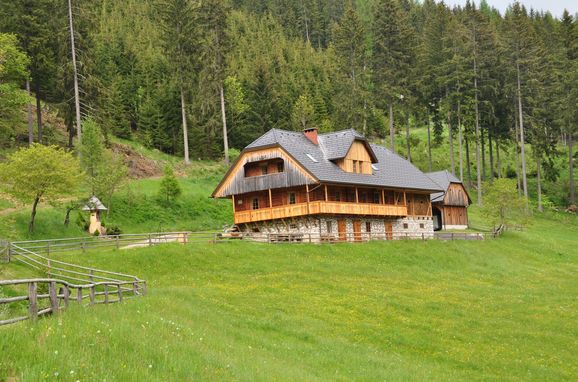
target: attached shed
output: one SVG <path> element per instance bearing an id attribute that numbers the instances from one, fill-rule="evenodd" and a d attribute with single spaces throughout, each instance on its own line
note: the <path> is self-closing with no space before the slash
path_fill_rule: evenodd
<path id="1" fill-rule="evenodd" d="M 471 200 L 462 182 L 452 174 L 446 170 L 426 174 L 445 191 L 431 194 L 432 211 L 434 219 L 434 230 L 449 229 L 465 229 L 469 227 L 467 209 L 471 202 Z"/>

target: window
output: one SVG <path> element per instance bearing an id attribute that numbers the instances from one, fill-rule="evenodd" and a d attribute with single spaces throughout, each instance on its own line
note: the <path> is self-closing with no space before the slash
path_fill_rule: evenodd
<path id="1" fill-rule="evenodd" d="M 351 191 L 348 191 L 346 197 L 346 201 L 349 202 L 355 202 L 355 192 Z"/>
<path id="2" fill-rule="evenodd" d="M 353 173 L 357 173 L 357 161 L 355 160 L 353 160 Z"/>
<path id="3" fill-rule="evenodd" d="M 277 162 L 277 171 L 278 173 L 282 173 L 284 170 L 284 162 Z"/>
<path id="4" fill-rule="evenodd" d="M 424 224 L 422 223 L 420 223 L 419 227 L 420 225 L 420 229 L 423 229 L 424 228 Z"/>
<path id="5" fill-rule="evenodd" d="M 368 221 L 365 223 L 366 227 L 366 232 L 370 233 L 371 231 L 371 223 L 372 222 Z"/>
<path id="6" fill-rule="evenodd" d="M 408 229 L 408 223 L 403 223 L 403 227 L 404 229 Z"/>
<path id="7" fill-rule="evenodd" d="M 263 165 L 262 167 L 261 165 L 262 175 L 267 175 L 268 173 L 268 167 L 267 165 Z"/>
<path id="8" fill-rule="evenodd" d="M 296 202 L 296 194 L 294 192 L 290 192 L 292 193 L 289 193 L 289 204 L 295 204 Z"/>
<path id="9" fill-rule="evenodd" d="M 328 221 L 326 222 L 327 228 L 327 233 L 332 233 L 332 221 Z"/>
<path id="10" fill-rule="evenodd" d="M 238 205 L 242 205 L 243 204 L 243 200 L 242 199 L 238 199 L 237 202 Z"/>
<path id="11" fill-rule="evenodd" d="M 289 225 L 290 229 L 297 229 L 297 225 L 298 224 L 292 223 Z"/>
<path id="12" fill-rule="evenodd" d="M 366 203 L 367 201 L 367 196 L 366 192 L 361 192 L 359 195 L 359 202 L 362 203 Z"/>
<path id="13" fill-rule="evenodd" d="M 373 203 L 378 204 L 380 203 L 380 196 L 378 192 L 374 192 L 373 195 Z"/>
<path id="14" fill-rule="evenodd" d="M 254 198 L 252 201 L 252 209 L 257 210 L 255 209 L 259 209 L 259 200 L 258 198 Z"/>
<path id="15" fill-rule="evenodd" d="M 338 191 L 336 191 L 335 194 L 335 201 L 341 201 L 341 193 Z"/>

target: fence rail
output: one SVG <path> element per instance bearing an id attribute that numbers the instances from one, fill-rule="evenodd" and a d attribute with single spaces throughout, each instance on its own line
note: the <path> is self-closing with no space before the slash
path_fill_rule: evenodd
<path id="1" fill-rule="evenodd" d="M 106 304 L 120 302 L 124 299 L 136 297 L 144 293 L 143 287 L 136 282 L 109 281 L 84 284 L 74 284 L 63 280 L 50 278 L 37 278 L 33 279 L 6 280 L 0 282 L 0 287 L 5 286 L 15 287 L 26 284 L 27 294 L 0 298 L 0 305 L 7 304 L 15 304 L 24 301 L 28 301 L 27 314 L 8 319 L 0 320 L 0 325 L 6 325 L 29 319 L 35 320 L 40 316 L 57 313 L 68 306 L 71 300 L 81 304 L 87 299 L 89 304 Z M 39 303 L 44 300 L 48 300 L 48 305 L 44 307 Z M 43 289 L 47 289 L 48 293 L 39 293 Z M 38 288 L 45 283 L 48 288 Z M 77 294 L 72 294 L 75 289 Z"/>
<path id="2" fill-rule="evenodd" d="M 9 243 L 6 250 L 8 261 L 18 262 L 47 275 L 47 278 L 0 281 L 0 287 L 11 286 L 15 288 L 23 284 L 28 284 L 28 294 L 0 298 L 0 305 L 9 304 L 18 304 L 26 300 L 28 301 L 28 315 L 0 320 L 0 325 L 9 324 L 48 314 L 53 314 L 66 307 L 71 299 L 80 303 L 87 298 L 90 304 L 104 304 L 120 302 L 125 298 L 146 295 L 146 281 L 131 275 L 82 266 L 48 258 L 29 249 L 21 247 L 13 243 Z M 38 300 L 48 299 L 50 303 L 47 308 L 38 309 Z M 38 285 L 47 284 L 48 294 L 38 294 Z M 71 298 L 72 289 L 76 289 L 76 298 Z M 63 301 L 63 307 L 59 304 Z"/>

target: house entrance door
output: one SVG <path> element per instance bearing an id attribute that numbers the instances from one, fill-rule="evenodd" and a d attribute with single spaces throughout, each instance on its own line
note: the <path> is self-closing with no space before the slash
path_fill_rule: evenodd
<path id="1" fill-rule="evenodd" d="M 385 230 L 386 240 L 392 240 L 393 238 L 393 230 L 392 223 L 388 222 L 385 222 Z"/>
<path id="2" fill-rule="evenodd" d="M 341 241 L 345 241 L 347 240 L 346 233 L 346 223 L 345 219 L 340 219 L 337 221 L 338 225 L 338 230 L 339 240 Z"/>
<path id="3" fill-rule="evenodd" d="M 354 220 L 353 222 L 354 240 L 356 241 L 360 241 L 362 240 L 361 225 L 361 221 L 359 220 Z"/>

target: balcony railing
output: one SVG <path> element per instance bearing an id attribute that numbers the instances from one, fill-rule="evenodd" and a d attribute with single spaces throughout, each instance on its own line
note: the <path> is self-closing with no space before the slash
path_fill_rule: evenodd
<path id="1" fill-rule="evenodd" d="M 382 216 L 407 216 L 407 207 L 404 205 L 398 205 L 363 203 L 340 202 L 326 201 L 313 201 L 315 202 L 294 204 L 268 208 L 269 207 L 253 210 L 241 211 L 235 212 L 235 224 L 247 223 L 252 222 L 302 216 L 320 214 Z"/>

